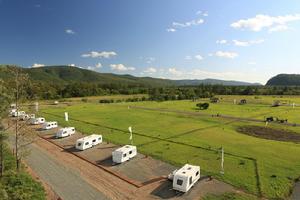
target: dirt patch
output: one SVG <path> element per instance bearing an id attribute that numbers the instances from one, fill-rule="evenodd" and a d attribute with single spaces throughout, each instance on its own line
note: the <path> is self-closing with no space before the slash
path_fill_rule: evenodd
<path id="1" fill-rule="evenodd" d="M 237 131 L 243 134 L 244 134 L 260 138 L 271 140 L 281 141 L 290 142 L 294 142 L 299 143 L 300 141 L 300 134 L 295 132 L 281 129 L 277 129 L 265 127 L 257 126 L 243 126 L 237 128 Z"/>

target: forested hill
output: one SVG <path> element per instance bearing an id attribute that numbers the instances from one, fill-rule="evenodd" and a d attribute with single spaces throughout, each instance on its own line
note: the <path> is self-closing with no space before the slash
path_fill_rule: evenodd
<path id="1" fill-rule="evenodd" d="M 145 77 L 140 78 L 129 75 L 119 75 L 107 73 L 100 73 L 76 67 L 66 66 L 44 66 L 46 67 L 34 68 L 20 68 L 23 72 L 27 73 L 32 81 L 37 82 L 41 82 L 57 84 L 78 83 L 82 82 L 89 83 L 93 83 L 97 84 L 106 85 L 112 84 L 116 85 L 120 84 L 125 85 L 143 87 L 168 86 L 175 84 L 170 80 L 160 79 Z M 12 77 L 8 69 L 12 66 L 6 66 L 2 65 L 0 68 L 0 78 L 5 79 Z"/>
<path id="2" fill-rule="evenodd" d="M 266 85 L 271 86 L 300 86 L 300 74 L 280 74 L 272 78 L 268 81 Z"/>
<path id="3" fill-rule="evenodd" d="M 242 86 L 253 85 L 260 85 L 245 82 L 235 81 L 227 81 L 214 79 L 194 80 L 175 80 L 163 79 L 147 77 L 136 77 L 129 75 L 120 75 L 108 73 L 100 73 L 93 71 L 76 67 L 66 66 L 45 66 L 47 67 L 33 68 L 20 68 L 29 75 L 32 81 L 52 83 L 59 84 L 63 84 L 79 82 L 95 83 L 103 85 L 112 84 L 117 85 L 121 84 L 123 85 L 143 87 L 154 87 L 194 85 L 204 84 L 211 85 L 238 85 Z M 0 78 L 5 79 L 11 77 L 7 69 L 9 66 L 4 65 L 0 65 Z"/>

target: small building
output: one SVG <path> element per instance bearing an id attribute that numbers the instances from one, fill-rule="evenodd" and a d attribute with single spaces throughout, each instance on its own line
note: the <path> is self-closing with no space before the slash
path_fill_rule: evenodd
<path id="1" fill-rule="evenodd" d="M 47 130 L 54 129 L 52 128 L 57 128 L 58 127 L 58 123 L 55 121 L 51 122 L 47 122 L 43 123 L 42 129 Z"/>
<path id="2" fill-rule="evenodd" d="M 45 122 L 45 118 L 40 117 L 38 118 L 31 118 L 30 120 L 30 124 L 35 125 L 44 124 Z"/>
<path id="3" fill-rule="evenodd" d="M 59 129 L 57 133 L 55 134 L 56 138 L 62 138 L 70 136 L 74 134 L 75 134 L 75 127 L 67 127 Z"/>
<path id="4" fill-rule="evenodd" d="M 128 145 L 122 146 L 124 147 L 119 148 L 112 152 L 112 159 L 114 163 L 122 163 L 129 160 L 137 155 L 137 150 L 136 146 Z"/>
<path id="5" fill-rule="evenodd" d="M 92 134 L 92 135 L 81 138 L 76 141 L 76 146 L 75 144 L 76 149 L 80 150 L 84 150 L 90 148 L 99 144 L 102 143 L 102 135 Z"/>
<path id="6" fill-rule="evenodd" d="M 247 100 L 245 99 L 241 99 L 239 104 L 242 105 L 247 104 Z"/>
<path id="7" fill-rule="evenodd" d="M 182 192 L 188 192 L 195 184 L 200 178 L 200 166 L 195 166 L 187 164 L 185 164 L 182 168 L 173 172 L 173 189 Z"/>

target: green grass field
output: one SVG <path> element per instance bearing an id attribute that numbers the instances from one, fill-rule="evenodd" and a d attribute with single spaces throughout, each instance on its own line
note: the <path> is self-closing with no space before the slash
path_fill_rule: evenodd
<path id="1" fill-rule="evenodd" d="M 296 103 L 300 102 L 300 98 L 290 97 L 261 97 L 223 96 L 220 104 L 210 104 L 209 110 L 199 111 L 194 108 L 197 102 L 187 101 L 147 102 L 105 104 L 93 103 L 76 103 L 70 106 L 48 106 L 42 107 L 39 114 L 49 120 L 57 120 L 62 125 L 73 125 L 79 130 L 87 134 L 96 133 L 102 134 L 106 140 L 119 144 L 125 144 L 129 143 L 128 127 L 132 125 L 134 133 L 134 144 L 138 146 L 139 151 L 157 158 L 179 166 L 187 162 L 201 166 L 202 173 L 212 175 L 217 178 L 253 194 L 260 195 L 269 198 L 286 198 L 289 194 L 295 179 L 300 176 L 300 144 L 267 140 L 240 134 L 236 130 L 239 126 L 250 125 L 264 126 L 264 123 L 234 121 L 232 120 L 207 116 L 192 116 L 166 112 L 135 109 L 128 109 L 128 106 L 140 106 L 154 108 L 164 108 L 212 114 L 220 114 L 241 117 L 246 117 L 262 119 L 266 116 L 275 116 L 281 118 L 287 118 L 291 122 L 300 123 L 300 107 L 293 108 L 289 106 L 275 107 L 270 106 L 274 99 L 286 99 Z M 220 175 L 220 146 L 225 148 L 225 175 Z M 268 127 L 292 130 L 300 134 L 300 127 L 289 127 L 276 124 L 269 124 Z M 233 105 L 233 98 L 239 99 L 246 98 L 250 104 L 242 105 Z M 69 112 L 70 122 L 64 122 L 64 111 Z"/>

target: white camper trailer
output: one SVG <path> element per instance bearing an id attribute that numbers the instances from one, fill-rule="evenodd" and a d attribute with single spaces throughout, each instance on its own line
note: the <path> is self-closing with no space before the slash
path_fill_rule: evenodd
<path id="1" fill-rule="evenodd" d="M 31 118 L 30 123 L 30 124 L 35 125 L 37 125 L 45 123 L 45 118 L 40 118 L 42 117 L 38 118 Z"/>
<path id="2" fill-rule="evenodd" d="M 15 109 L 16 109 L 16 105 L 17 104 L 13 103 L 11 105 L 10 103 L 10 108 Z"/>
<path id="3" fill-rule="evenodd" d="M 67 127 L 63 128 L 59 129 L 59 130 L 56 134 L 56 138 L 61 138 L 70 136 L 74 134 L 75 134 L 75 128 L 73 127 Z"/>
<path id="4" fill-rule="evenodd" d="M 128 145 L 122 146 L 124 147 L 119 148 L 112 152 L 112 158 L 114 163 L 122 163 L 129 160 L 137 155 L 137 150 L 136 146 Z"/>
<path id="5" fill-rule="evenodd" d="M 174 171 L 172 175 L 173 181 L 173 189 L 181 192 L 185 192 L 189 191 L 200 178 L 200 166 L 195 166 L 187 164 L 185 164 L 181 169 L 177 170 Z"/>
<path id="6" fill-rule="evenodd" d="M 26 115 L 22 115 L 21 118 L 22 121 L 31 120 L 29 119 L 35 118 L 35 114 L 24 114 Z"/>
<path id="7" fill-rule="evenodd" d="M 21 117 L 26 114 L 25 111 L 16 111 L 16 110 L 13 112 L 11 112 L 12 117 Z"/>
<path id="8" fill-rule="evenodd" d="M 9 113 L 11 117 L 12 115 L 13 117 L 14 113 L 18 110 L 16 109 L 11 109 Z"/>
<path id="9" fill-rule="evenodd" d="M 92 134 L 92 135 L 81 138 L 76 141 L 76 146 L 75 144 L 76 149 L 80 150 L 84 150 L 92 147 L 101 143 L 102 143 L 102 135 L 100 135 Z"/>
<path id="10" fill-rule="evenodd" d="M 47 130 L 54 129 L 52 128 L 57 128 L 58 127 L 58 123 L 55 121 L 51 122 L 45 122 L 42 127 L 42 129 Z"/>

